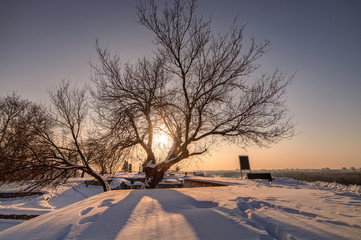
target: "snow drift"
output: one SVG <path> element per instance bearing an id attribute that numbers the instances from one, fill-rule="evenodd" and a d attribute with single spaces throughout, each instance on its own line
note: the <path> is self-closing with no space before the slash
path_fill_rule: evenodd
<path id="1" fill-rule="evenodd" d="M 361 233 L 361 198 L 357 188 L 351 188 L 321 184 L 313 184 L 287 179 L 277 179 L 272 183 L 260 180 L 233 180 L 235 185 L 224 187 L 169 189 L 137 190 L 123 190 L 96 194 L 100 191 L 94 186 L 90 189 L 80 185 L 66 198 L 66 191 L 56 196 L 46 202 L 59 206 L 68 204 L 70 197 L 79 198 L 79 192 L 83 193 L 83 200 L 74 203 L 60 208 L 53 207 L 51 211 L 33 219 L 24 222 L 0 232 L 0 239 L 126 239 L 277 239 L 360 239 Z M 220 181 L 224 180 L 228 182 L 232 179 L 216 179 Z M 62 205 L 62 195 L 64 200 Z"/>

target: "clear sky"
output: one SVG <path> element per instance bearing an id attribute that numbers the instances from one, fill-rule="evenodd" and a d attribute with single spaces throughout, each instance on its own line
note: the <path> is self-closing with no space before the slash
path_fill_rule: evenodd
<path id="1" fill-rule="evenodd" d="M 289 89 L 288 104 L 296 122 L 299 134 L 290 140 L 286 140 L 268 149 L 249 148 L 245 150 L 229 145 L 220 148 L 206 157 L 196 165 L 187 165 L 191 169 L 235 169 L 239 167 L 237 155 L 250 155 L 251 168 L 322 168 L 361 167 L 361 1 L 355 0 L 302 0 L 297 1 L 283 0 L 221 0 L 201 0 L 199 4 L 201 12 L 206 16 L 212 16 L 214 31 L 221 32 L 228 28 L 237 14 L 239 24 L 247 23 L 247 34 L 253 34 L 258 42 L 268 38 L 272 43 L 272 50 L 260 61 L 264 71 L 271 71 L 276 67 L 291 74 L 296 72 L 295 82 Z M 31 100 L 45 103 L 48 99 L 47 90 L 64 79 L 71 79 L 81 85 L 89 82 L 90 70 L 88 61 L 96 61 L 95 46 L 96 39 L 120 54 L 123 62 L 133 61 L 137 58 L 149 54 L 153 46 L 151 33 L 137 23 L 134 0 L 111 1 L 91 0 L 32 0 L 0 0 L 0 96 L 15 90 L 22 96 Z"/>

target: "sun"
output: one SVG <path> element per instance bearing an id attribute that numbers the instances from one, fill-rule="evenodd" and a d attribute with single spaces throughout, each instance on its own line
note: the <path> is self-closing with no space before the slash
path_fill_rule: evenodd
<path id="1" fill-rule="evenodd" d="M 165 146 L 169 144 L 170 140 L 169 136 L 166 133 L 162 132 L 156 132 L 158 133 L 154 134 L 154 143 L 157 145 Z"/>

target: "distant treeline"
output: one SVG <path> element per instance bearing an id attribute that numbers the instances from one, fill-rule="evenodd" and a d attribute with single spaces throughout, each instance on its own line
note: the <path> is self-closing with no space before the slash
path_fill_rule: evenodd
<path id="1" fill-rule="evenodd" d="M 361 171 L 337 170 L 324 169 L 320 170 L 310 170 L 288 169 L 282 170 L 254 170 L 251 172 L 270 172 L 273 177 L 285 177 L 292 178 L 296 180 L 311 182 L 321 181 L 326 182 L 334 182 L 347 185 L 354 184 L 361 185 Z M 241 175 L 239 170 L 231 170 L 229 171 L 204 171 L 205 176 L 209 177 L 216 176 L 224 177 L 239 178 Z M 244 171 L 243 177 L 245 176 L 248 171 Z"/>

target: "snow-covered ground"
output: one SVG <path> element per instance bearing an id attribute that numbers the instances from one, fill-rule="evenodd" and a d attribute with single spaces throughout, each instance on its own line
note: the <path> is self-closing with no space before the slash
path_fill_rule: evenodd
<path id="1" fill-rule="evenodd" d="M 73 187 L 65 186 L 55 192 L 47 191 L 44 195 L 13 199 L 0 199 L 0 214 L 42 214 L 41 216 L 25 221 L 0 219 L 0 239 L 108 239 L 246 239 L 361 239 L 361 186 L 345 186 L 337 184 L 319 183 L 308 183 L 285 178 L 276 178 L 271 184 L 264 180 L 241 180 L 218 177 L 217 181 L 234 182 L 235 185 L 224 187 L 192 188 L 142 190 L 121 190 L 102 193 L 101 187 L 85 185 L 75 181 Z M 11 191 L 8 185 L 7 191 Z"/>

